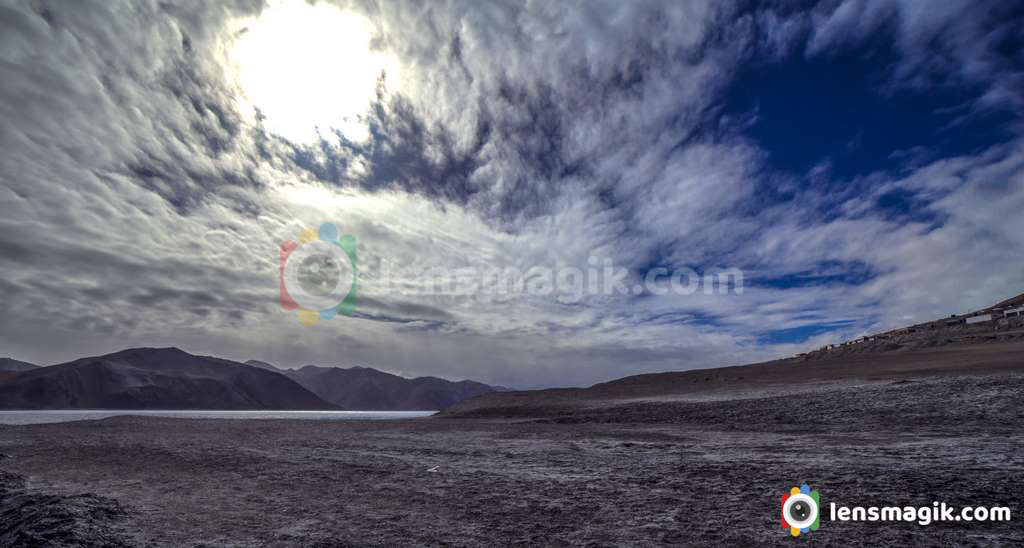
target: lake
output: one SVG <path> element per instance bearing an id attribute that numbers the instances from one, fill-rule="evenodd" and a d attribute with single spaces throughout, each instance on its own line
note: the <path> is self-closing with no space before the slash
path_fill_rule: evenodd
<path id="1" fill-rule="evenodd" d="M 231 411 L 209 410 L 27 410 L 25 411 L 0 411 L 0 424 L 16 425 L 50 423 L 103 419 L 118 416 L 145 416 L 192 419 L 255 419 L 259 420 L 274 419 L 327 420 L 376 420 L 405 419 L 430 416 L 437 411 Z"/>

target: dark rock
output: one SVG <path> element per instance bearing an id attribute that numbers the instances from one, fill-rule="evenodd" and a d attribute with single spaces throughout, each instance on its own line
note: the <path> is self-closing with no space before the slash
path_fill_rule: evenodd
<path id="1" fill-rule="evenodd" d="M 0 472 L 0 546 L 114 547 L 131 546 L 126 537 L 117 528 L 117 523 L 127 515 L 126 511 L 116 500 L 91 494 L 72 495 L 68 496 L 34 493 L 26 490 L 24 478 L 5 472 Z"/>

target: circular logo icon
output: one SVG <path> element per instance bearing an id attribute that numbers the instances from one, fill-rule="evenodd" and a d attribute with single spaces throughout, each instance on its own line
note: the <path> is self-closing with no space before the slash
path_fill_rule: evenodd
<path id="1" fill-rule="evenodd" d="M 340 276 L 340 268 L 333 258 L 327 255 L 318 254 L 307 257 L 298 267 L 298 278 L 300 286 L 305 293 L 319 297 L 328 295 L 337 287 Z"/>
<path id="2" fill-rule="evenodd" d="M 324 240 L 313 240 L 300 245 L 291 252 L 284 265 L 283 278 L 285 288 L 295 303 L 306 309 L 320 311 L 337 307 L 346 297 L 352 287 L 354 276 L 354 270 L 348 255 L 335 243 Z"/>
<path id="3" fill-rule="evenodd" d="M 819 511 L 817 502 L 810 496 L 804 493 L 800 493 L 790 496 L 786 501 L 783 508 L 783 515 L 788 523 L 792 528 L 801 529 L 809 528 L 818 518 Z"/>

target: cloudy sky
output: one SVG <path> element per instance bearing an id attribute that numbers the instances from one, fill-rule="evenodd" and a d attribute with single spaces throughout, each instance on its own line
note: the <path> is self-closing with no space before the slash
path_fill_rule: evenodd
<path id="1" fill-rule="evenodd" d="M 0 280 L 7 307 L 0 319 L 0 354 L 45 365 L 133 346 L 179 346 L 191 352 L 280 364 L 366 365 L 404 374 L 467 378 L 517 387 L 583 385 L 640 372 L 687 369 L 766 360 L 877 330 L 978 308 L 1024 291 L 1024 8 L 1016 2 L 863 0 L 812 2 L 343 2 L 300 3 L 28 0 L 0 3 Z M 595 295 L 567 305 L 552 296 L 395 294 L 380 286 L 379 260 L 403 267 L 586 267 L 591 256 L 611 259 L 629 271 L 628 286 L 652 267 L 737 267 L 745 272 L 744 294 Z M 359 298 L 357 313 L 305 326 L 279 303 L 279 245 L 328 220 L 358 239 Z"/>

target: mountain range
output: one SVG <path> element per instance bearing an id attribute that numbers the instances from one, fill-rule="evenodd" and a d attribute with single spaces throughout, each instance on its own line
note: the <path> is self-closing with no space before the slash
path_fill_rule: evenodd
<path id="1" fill-rule="evenodd" d="M 508 390 L 503 387 L 491 386 L 471 380 L 451 381 L 431 376 L 408 378 L 374 369 L 360 366 L 346 368 L 309 365 L 296 369 L 284 369 L 262 361 L 250 360 L 244 363 L 251 366 L 274 371 L 284 374 L 323 399 L 348 410 L 440 410 L 466 399 L 492 392 Z"/>
<path id="2" fill-rule="evenodd" d="M 410 379 L 366 367 L 339 368 L 308 365 L 296 370 L 286 371 L 287 375 L 322 399 L 349 410 L 375 410 L 382 409 L 405 410 L 443 409 L 468 398 L 496 391 L 493 387 L 478 382 L 466 380 L 454 382 L 434 377 L 421 377 Z"/>
<path id="3" fill-rule="evenodd" d="M 0 372 L 7 373 L 13 373 L 31 370 L 39 367 L 37 365 L 9 358 L 0 358 Z"/>
<path id="4" fill-rule="evenodd" d="M 260 361 L 241 363 L 214 357 L 193 355 L 176 348 L 135 348 L 101 356 L 83 358 L 62 364 L 40 367 L 8 358 L 0 360 L 0 409 L 190 409 L 247 410 L 438 410 L 468 397 L 492 391 L 492 387 L 471 381 L 454 382 L 431 377 L 408 379 L 368 368 L 345 369 L 311 366 L 296 370 L 281 369 Z"/>
<path id="5" fill-rule="evenodd" d="M 0 382 L 0 408 L 11 409 L 198 409 L 237 410 L 250 409 L 303 409 L 322 410 L 337 409 L 283 375 L 218 358 L 196 356 L 175 348 L 136 348 L 96 357 L 83 358 L 66 363 L 20 372 Z"/>
<path id="6" fill-rule="evenodd" d="M 1024 338 L 1024 293 L 984 309 L 862 337 L 783 360 L 751 366 L 634 376 L 582 389 L 559 389 L 518 393 L 468 380 L 450 381 L 434 377 L 407 378 L 366 367 L 339 368 L 311 365 L 287 370 L 256 359 L 241 363 L 214 357 L 193 355 L 177 348 L 136 348 L 44 367 L 8 358 L 0 358 L 0 409 L 202 409 L 253 410 L 447 410 L 448 414 L 502 413 L 512 409 L 537 410 L 569 404 L 585 406 L 590 401 L 644 397 L 675 398 L 694 392 L 749 390 L 756 385 L 786 385 L 797 381 L 851 379 L 881 375 L 896 377 L 927 370 L 951 374 L 958 371 L 1019 370 Z M 989 348 L 978 348 L 978 344 L 997 343 Z"/>

